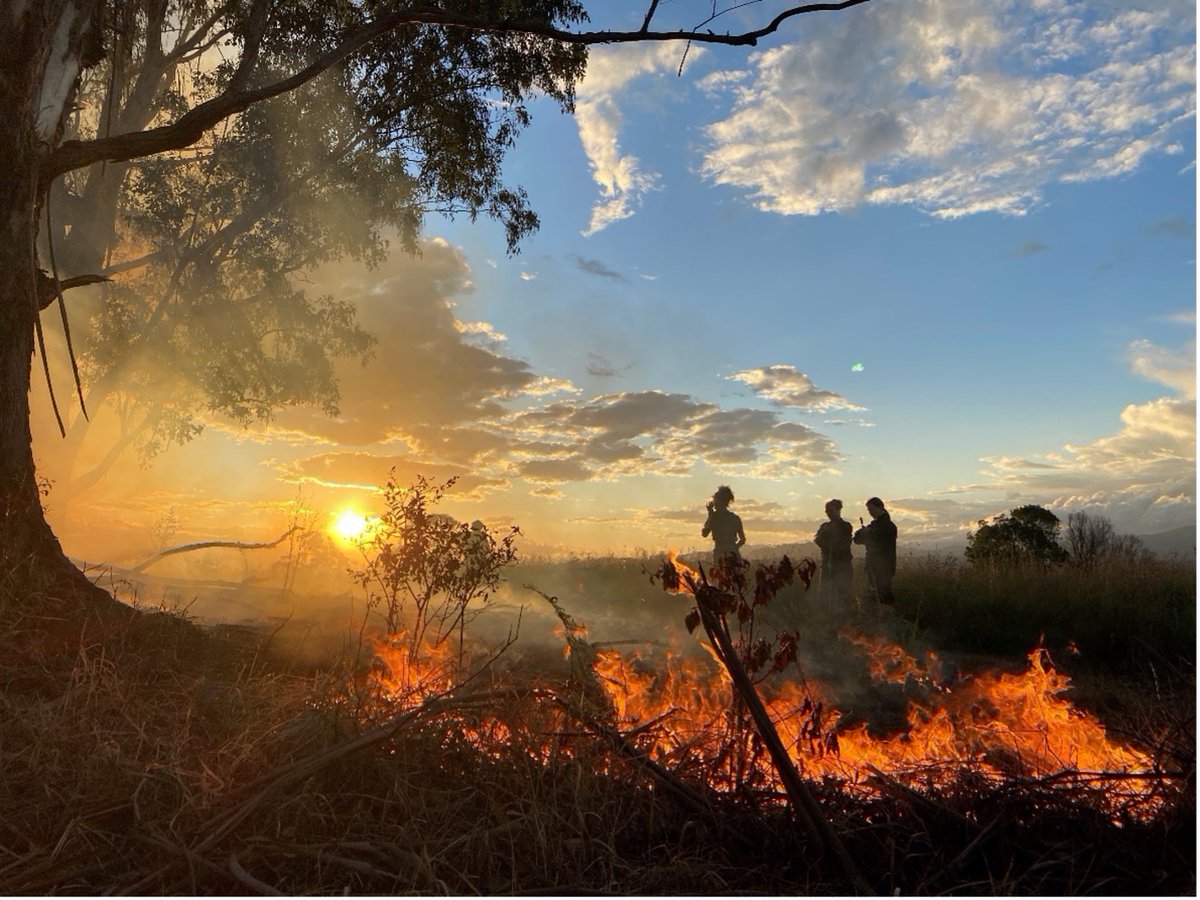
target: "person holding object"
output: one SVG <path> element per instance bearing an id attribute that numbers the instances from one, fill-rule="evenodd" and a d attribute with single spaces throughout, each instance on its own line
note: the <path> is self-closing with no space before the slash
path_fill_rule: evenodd
<path id="1" fill-rule="evenodd" d="M 711 534 L 714 542 L 713 559 L 714 564 L 719 564 L 724 560 L 741 562 L 740 549 L 746 541 L 741 518 L 727 508 L 734 500 L 733 491 L 727 486 L 721 485 L 706 505 L 708 514 L 701 533 L 704 538 Z"/>
<path id="2" fill-rule="evenodd" d="M 825 512 L 829 521 L 822 523 L 813 539 L 821 551 L 821 567 L 820 596 L 830 613 L 844 612 L 848 608 L 851 595 L 852 571 L 852 524 L 841 517 L 842 500 L 832 499 L 825 504 Z"/>
<path id="3" fill-rule="evenodd" d="M 896 569 L 896 557 L 897 529 L 880 498 L 872 497 L 865 504 L 873 522 L 859 528 L 853 537 L 853 543 L 865 545 L 866 551 L 866 567 L 870 586 L 873 594 L 880 603 L 891 605 L 895 603 L 892 584 Z"/>

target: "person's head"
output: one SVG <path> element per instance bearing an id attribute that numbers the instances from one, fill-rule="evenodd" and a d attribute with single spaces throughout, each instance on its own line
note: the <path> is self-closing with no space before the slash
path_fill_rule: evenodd
<path id="1" fill-rule="evenodd" d="M 841 519 L 841 511 L 843 507 L 843 502 L 839 499 L 830 499 L 825 505 L 825 511 L 827 516 L 831 521 L 835 521 Z"/>
<path id="2" fill-rule="evenodd" d="M 882 500 L 877 497 L 872 497 L 866 501 L 866 507 L 872 518 L 877 518 L 885 513 L 886 509 Z"/>
<path id="3" fill-rule="evenodd" d="M 723 485 L 717 489 L 712 498 L 715 505 L 721 508 L 727 508 L 734 500 L 734 495 L 730 487 Z"/>

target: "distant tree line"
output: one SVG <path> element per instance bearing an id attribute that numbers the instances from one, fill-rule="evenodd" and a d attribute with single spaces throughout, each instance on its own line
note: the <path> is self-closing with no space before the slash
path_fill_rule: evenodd
<path id="1" fill-rule="evenodd" d="M 974 565 L 1006 566 L 1029 565 L 1049 566 L 1067 563 L 1088 571 L 1105 564 L 1130 565 L 1147 562 L 1153 556 L 1139 537 L 1117 533 L 1110 519 L 1102 515 L 1079 511 L 1069 514 L 1065 525 L 1054 513 L 1042 506 L 1030 504 L 993 517 L 990 521 L 980 520 L 978 529 L 969 534 L 964 556 Z"/>

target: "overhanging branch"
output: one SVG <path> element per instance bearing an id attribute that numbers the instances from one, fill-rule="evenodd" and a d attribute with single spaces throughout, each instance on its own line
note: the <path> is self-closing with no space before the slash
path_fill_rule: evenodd
<path id="1" fill-rule="evenodd" d="M 312 63 L 287 78 L 253 89 L 242 89 L 243 78 L 238 77 L 227 92 L 197 106 L 171 124 L 137 132 L 126 133 L 85 141 L 66 141 L 45 159 L 41 173 L 42 183 L 49 183 L 56 176 L 103 161 L 123 161 L 183 148 L 196 143 L 209 128 L 255 104 L 301 87 L 376 39 L 406 25 L 430 25 L 466 29 L 495 34 L 524 34 L 577 45 L 681 41 L 751 47 L 764 37 L 776 32 L 786 20 L 804 14 L 848 9 L 870 0 L 843 0 L 839 2 L 801 4 L 782 11 L 765 27 L 734 34 L 719 34 L 689 30 L 655 31 L 645 30 L 574 32 L 543 23 L 510 20 L 490 21 L 429 7 L 413 6 L 385 15 L 350 34 L 339 45 L 317 56 Z"/>

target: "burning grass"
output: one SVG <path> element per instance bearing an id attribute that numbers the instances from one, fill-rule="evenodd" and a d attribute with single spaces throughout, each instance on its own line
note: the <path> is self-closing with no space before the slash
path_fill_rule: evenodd
<path id="1" fill-rule="evenodd" d="M 0 612 L 0 891 L 6 894 L 387 893 L 845 894 L 854 889 L 843 868 L 808 836 L 758 736 L 732 698 L 730 675 L 708 654 L 596 645 L 560 605 L 565 659 L 519 642 L 502 653 L 478 650 L 453 690 L 445 681 L 449 659 L 414 661 L 384 641 L 362 656 L 349 646 L 337 664 L 300 670 L 272 652 L 272 636 L 239 629 L 209 630 L 159 611 L 114 623 L 31 617 L 27 598 L 5 598 Z M 778 671 L 756 684 L 821 813 L 870 889 L 881 893 L 1186 894 L 1194 891 L 1194 752 L 1184 732 L 1139 734 L 1139 740 L 1117 740 L 1065 699 L 1067 681 L 1036 653 L 1023 671 L 950 672 L 935 658 L 857 633 L 812 637 L 829 652 L 857 653 L 873 688 L 907 715 L 859 715 L 838 705 L 854 695 L 822 683 L 819 660 L 798 676 Z M 944 754 L 921 732 L 950 722 L 957 732 Z"/>

